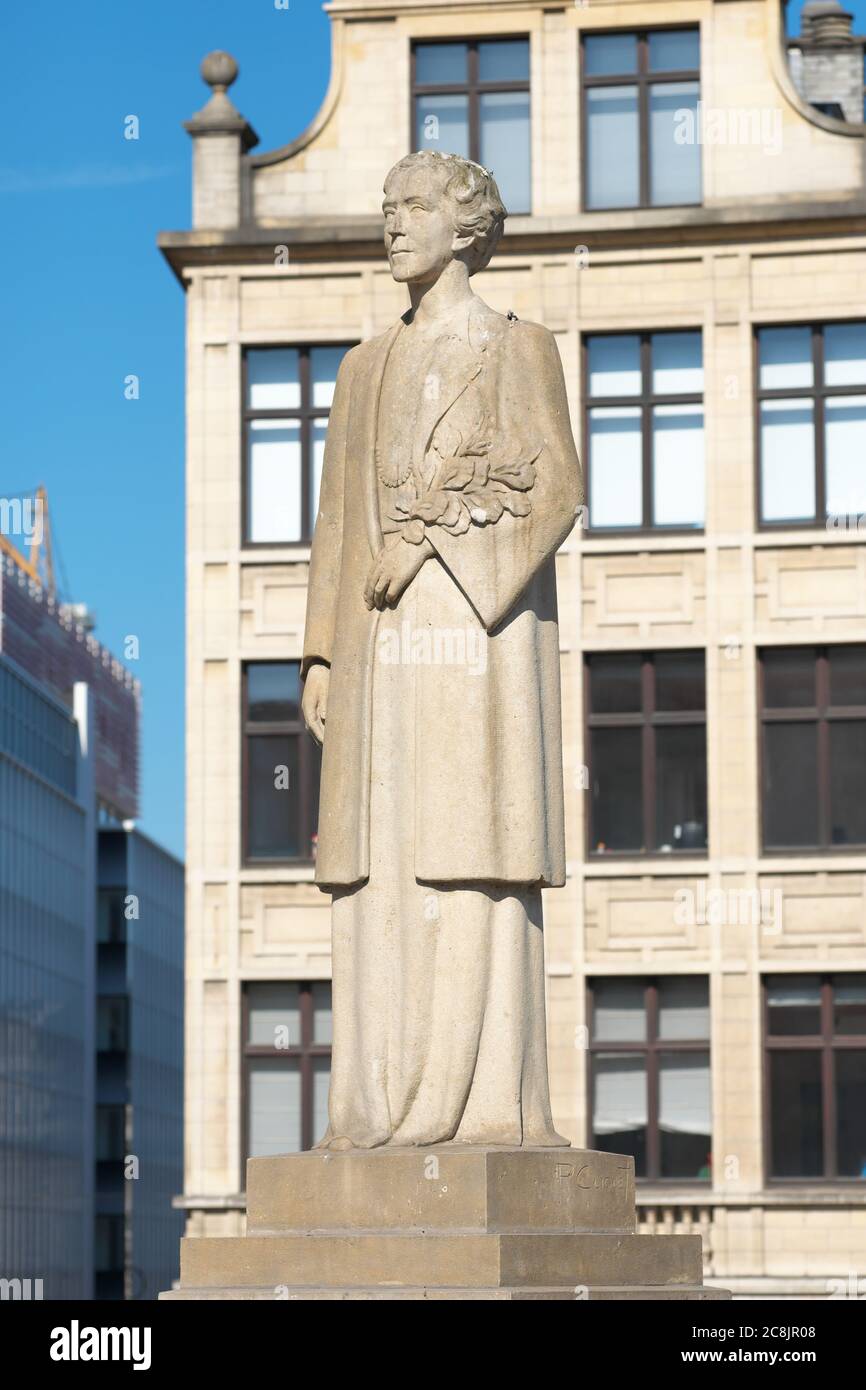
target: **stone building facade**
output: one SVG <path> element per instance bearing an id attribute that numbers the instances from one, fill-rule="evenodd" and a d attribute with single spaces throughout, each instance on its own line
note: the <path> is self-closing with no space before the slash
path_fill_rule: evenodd
<path id="1" fill-rule="evenodd" d="M 186 1206 L 189 1234 L 236 1234 L 244 1228 L 244 1155 L 303 1146 L 319 1138 L 328 1077 L 329 904 L 313 885 L 316 761 L 296 708 L 311 524 L 333 371 L 344 347 L 385 330 L 407 306 L 382 254 L 382 174 L 413 147 L 454 148 L 492 166 L 513 209 L 500 250 L 474 286 L 494 308 L 545 324 L 557 337 L 588 482 L 588 514 L 558 554 L 569 872 L 566 887 L 546 893 L 549 1054 L 556 1125 L 576 1143 L 636 1154 L 642 1229 L 703 1232 L 708 1278 L 744 1296 L 863 1297 L 866 1292 L 866 602 L 866 127 L 807 105 L 790 76 L 782 14 L 775 0 L 591 0 L 331 0 L 332 78 L 312 126 L 281 149 L 257 154 L 255 133 L 229 100 L 234 62 L 213 54 L 202 69 L 214 95 L 187 125 L 194 145 L 193 230 L 161 234 L 160 246 L 187 293 L 188 415 Z M 275 765 L 290 767 L 290 807 L 272 783 Z"/>

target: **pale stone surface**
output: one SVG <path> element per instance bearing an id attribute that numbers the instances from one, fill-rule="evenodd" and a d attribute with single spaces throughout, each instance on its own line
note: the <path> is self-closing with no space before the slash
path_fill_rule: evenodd
<path id="1" fill-rule="evenodd" d="M 443 1145 L 422 1151 L 390 1149 L 311 1153 L 249 1160 L 249 1234 L 240 1238 L 187 1238 L 181 1243 L 181 1288 L 162 1296 L 183 1300 L 496 1299 L 701 1299 L 728 1295 L 702 1288 L 700 1235 L 635 1235 L 634 1161 L 622 1156 L 583 1151 L 478 1148 Z"/>
<path id="2" fill-rule="evenodd" d="M 388 333 L 347 353 L 340 368 L 329 425 L 311 564 L 303 663 L 305 720 L 323 747 L 316 881 L 334 892 L 332 940 L 334 1030 L 328 1130 L 320 1146 L 340 1148 L 437 1144 L 568 1145 L 552 1126 L 547 1073 L 541 887 L 564 882 L 565 868 L 555 551 L 573 527 L 583 494 L 558 352 L 547 330 L 497 314 L 472 293 L 469 277 L 488 263 L 507 215 L 489 172 L 461 158 L 427 152 L 401 160 L 384 181 L 385 241 L 393 278 L 409 289 L 410 308 Z"/>
<path id="3" fill-rule="evenodd" d="M 634 1164 L 623 1156 L 575 1149 L 564 1153 L 539 1150 L 504 1151 L 449 1145 L 415 1151 L 382 1149 L 338 1155 L 315 1153 L 248 1160 L 247 1203 L 248 1233 L 387 1228 L 410 1230 L 460 1229 L 497 1232 L 523 1228 L 634 1233 Z"/>
<path id="4" fill-rule="evenodd" d="M 447 1288 L 413 1288 L 385 1289 L 373 1287 L 341 1288 L 268 1289 L 236 1287 L 180 1289 L 162 1293 L 159 1299 L 170 1301 L 519 1301 L 714 1301 L 730 1299 L 730 1292 L 696 1285 L 623 1286 L 582 1286 L 578 1288 Z"/>

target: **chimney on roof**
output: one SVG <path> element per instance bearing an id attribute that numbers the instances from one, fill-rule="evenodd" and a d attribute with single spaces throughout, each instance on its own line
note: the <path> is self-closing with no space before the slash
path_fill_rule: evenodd
<path id="1" fill-rule="evenodd" d="M 854 15 L 843 10 L 837 0 L 807 0 L 801 13 L 801 25 L 803 37 L 808 38 L 811 45 L 822 47 L 852 43 L 851 29 Z"/>
<path id="2" fill-rule="evenodd" d="M 852 14 L 842 9 L 839 0 L 808 0 L 801 11 L 801 35 L 788 42 L 790 72 L 795 85 L 804 100 L 821 112 L 856 125 L 864 122 L 864 93 L 863 70 L 865 38 L 852 34 Z"/>
<path id="3" fill-rule="evenodd" d="M 258 135 L 235 107 L 227 93 L 239 74 L 238 64 L 230 54 L 218 50 L 208 54 L 201 63 L 201 77 L 212 88 L 212 94 L 203 108 L 184 124 L 194 143 L 193 170 L 193 228 L 225 229 L 239 226 L 242 220 L 241 157 L 258 143 Z"/>

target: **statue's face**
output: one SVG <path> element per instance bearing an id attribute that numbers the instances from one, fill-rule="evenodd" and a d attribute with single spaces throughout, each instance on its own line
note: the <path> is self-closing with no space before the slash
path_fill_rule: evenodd
<path id="1" fill-rule="evenodd" d="M 399 171 L 387 182 L 383 209 L 385 220 L 385 240 L 392 276 L 399 283 L 434 283 L 444 268 L 453 258 L 455 249 L 467 240 L 457 236 L 453 201 L 445 195 L 443 177 L 430 168 L 418 167 Z"/>

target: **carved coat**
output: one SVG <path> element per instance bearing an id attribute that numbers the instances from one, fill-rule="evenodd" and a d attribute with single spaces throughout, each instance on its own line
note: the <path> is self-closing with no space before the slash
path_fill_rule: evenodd
<path id="1" fill-rule="evenodd" d="M 565 882 L 559 655 L 554 555 L 572 528 L 583 494 L 558 350 L 551 334 L 541 326 L 503 317 L 476 300 L 467 334 L 440 339 L 423 394 L 414 433 L 413 472 L 422 495 L 409 529 L 428 538 L 436 550 L 413 581 L 427 625 L 452 630 L 474 626 L 487 632 L 484 671 L 451 664 L 416 665 L 416 783 L 414 844 L 416 879 L 433 883 L 492 881 L 555 886 Z M 323 888 L 362 883 L 369 875 L 370 725 L 379 610 L 368 610 L 362 597 L 368 572 L 383 543 L 375 453 L 380 392 L 389 350 L 403 326 L 402 318 L 390 331 L 349 351 L 340 368 L 329 423 L 318 514 L 312 549 L 302 675 L 316 659 L 331 666 L 322 766 L 316 880 Z"/>

